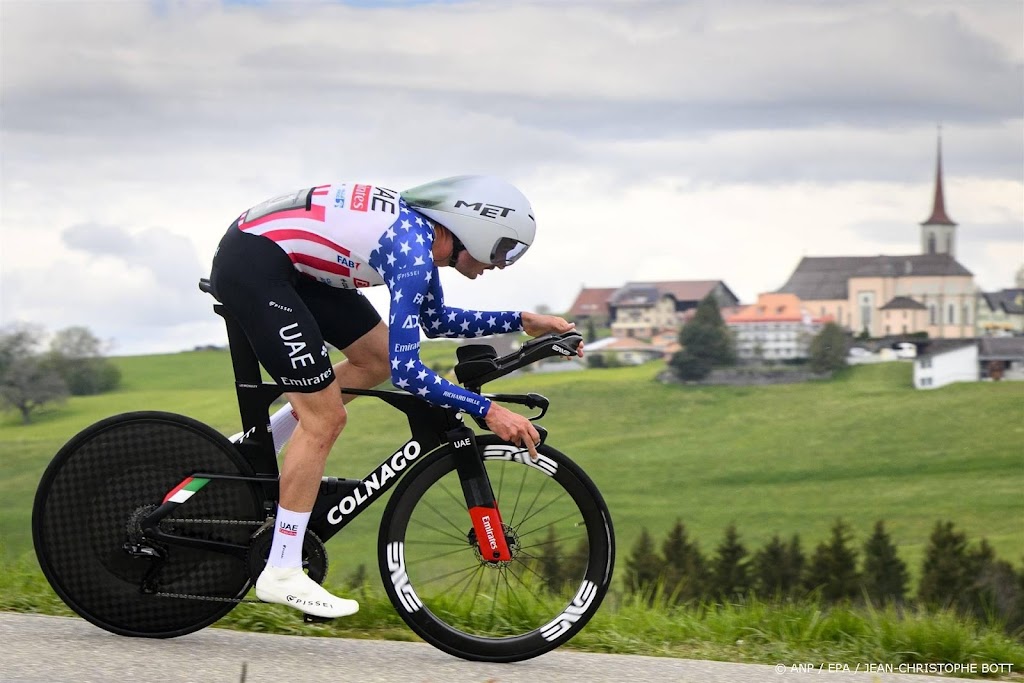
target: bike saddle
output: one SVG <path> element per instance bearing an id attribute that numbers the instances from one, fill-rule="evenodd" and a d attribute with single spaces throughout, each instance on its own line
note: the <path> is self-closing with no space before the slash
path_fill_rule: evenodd
<path id="1" fill-rule="evenodd" d="M 209 294 L 219 301 L 219 299 L 209 278 L 200 278 L 198 285 L 200 290 L 205 293 Z"/>

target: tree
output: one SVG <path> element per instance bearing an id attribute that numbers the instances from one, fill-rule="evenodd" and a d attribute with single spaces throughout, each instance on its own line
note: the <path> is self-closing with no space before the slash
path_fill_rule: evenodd
<path id="1" fill-rule="evenodd" d="M 24 424 L 30 424 L 32 413 L 48 403 L 59 402 L 67 395 L 67 386 L 54 369 L 45 363 L 37 352 L 42 340 L 43 332 L 37 327 L 22 325 L 10 328 L 0 334 L 0 404 L 18 410 Z"/>
<path id="2" fill-rule="evenodd" d="M 679 604 L 698 600 L 705 594 L 708 578 L 708 568 L 697 544 L 689 540 L 686 529 L 681 520 L 678 520 L 661 547 L 665 562 L 666 590 L 669 595 L 673 595 Z"/>
<path id="3" fill-rule="evenodd" d="M 52 339 L 46 360 L 64 380 L 72 395 L 94 395 L 115 389 L 120 383 L 120 370 L 103 356 L 105 350 L 102 342 L 87 328 L 79 326 L 73 326 L 57 332 Z"/>
<path id="4" fill-rule="evenodd" d="M 776 533 L 764 547 L 756 552 L 751 563 L 751 582 L 754 592 L 761 597 L 770 598 L 783 598 L 793 595 L 798 586 L 805 559 L 800 549 L 799 537 L 795 536 L 787 546 Z"/>
<path id="5" fill-rule="evenodd" d="M 971 578 L 971 587 L 963 597 L 960 605 L 962 610 L 984 620 L 997 617 L 1011 633 L 1024 624 L 1024 615 L 1022 597 L 1016 574 L 1011 564 L 997 558 L 994 550 L 984 537 L 978 547 L 969 550 L 967 554 L 968 571 Z"/>
<path id="6" fill-rule="evenodd" d="M 939 521 L 935 525 L 925 552 L 918 592 L 918 599 L 922 604 L 932 607 L 948 607 L 957 603 L 961 597 L 969 591 L 973 580 L 971 562 L 968 556 L 966 534 L 954 530 L 954 524 L 949 521 Z"/>
<path id="7" fill-rule="evenodd" d="M 898 556 L 896 548 L 882 521 L 876 521 L 873 533 L 864 546 L 864 559 L 862 577 L 864 591 L 873 604 L 882 605 L 892 603 L 901 604 L 905 598 L 909 576 L 906 565 Z"/>
<path id="8" fill-rule="evenodd" d="M 706 377 L 714 367 L 733 365 L 736 360 L 733 338 L 721 315 L 718 303 L 713 293 L 709 293 L 698 305 L 693 319 L 682 327 L 678 338 L 683 349 L 672 356 L 670 365 L 682 380 L 698 380 Z"/>
<path id="9" fill-rule="evenodd" d="M 820 543 L 810 561 L 805 579 L 805 586 L 810 590 L 820 590 L 822 598 L 829 602 L 839 602 L 843 600 L 855 599 L 859 594 L 860 580 L 856 567 L 857 563 L 857 552 L 849 546 L 851 539 L 849 527 L 838 518 L 832 528 L 830 541 Z"/>
<path id="10" fill-rule="evenodd" d="M 799 587 L 799 580 L 803 573 L 806 565 L 806 558 L 802 550 L 801 541 L 798 534 L 794 534 L 790 541 L 786 547 L 785 559 L 788 569 L 792 576 L 791 592 L 795 594 Z"/>
<path id="11" fill-rule="evenodd" d="M 631 593 L 637 593 L 652 592 L 664 574 L 665 565 L 663 560 L 656 554 L 653 539 L 645 526 L 636 541 L 627 562 L 625 583 L 627 591 Z"/>
<path id="12" fill-rule="evenodd" d="M 542 545 L 538 560 L 539 564 L 538 572 L 544 581 L 545 587 L 549 592 L 556 592 L 560 589 L 563 582 L 563 572 L 559 544 L 553 526 L 550 526 L 545 540 Z"/>
<path id="13" fill-rule="evenodd" d="M 582 580 L 585 575 L 588 566 L 589 558 L 589 541 L 584 534 L 580 539 L 572 552 L 565 556 L 562 566 L 562 574 L 565 580 L 574 582 Z"/>
<path id="14" fill-rule="evenodd" d="M 1024 623 L 1024 574 L 1018 576 L 1010 562 L 994 558 L 979 569 L 972 592 L 975 603 L 974 613 L 980 620 L 995 616 L 1002 622 L 1005 629 L 1011 633 L 1020 633 Z"/>
<path id="15" fill-rule="evenodd" d="M 836 371 L 846 367 L 846 336 L 840 327 L 834 323 L 827 323 L 817 335 L 812 339 L 809 349 L 810 358 L 809 365 L 812 371 L 819 373 Z"/>
<path id="16" fill-rule="evenodd" d="M 712 561 L 711 576 L 711 592 L 717 599 L 726 600 L 746 595 L 750 589 L 750 582 L 747 559 L 748 551 L 740 541 L 735 525 L 731 523 L 727 528 L 723 540 L 716 549 L 716 555 Z"/>

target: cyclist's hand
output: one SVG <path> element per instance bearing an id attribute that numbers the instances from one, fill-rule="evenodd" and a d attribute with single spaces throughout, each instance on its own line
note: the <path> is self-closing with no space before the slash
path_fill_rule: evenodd
<path id="1" fill-rule="evenodd" d="M 525 417 L 513 412 L 493 401 L 484 419 L 489 429 L 505 441 L 525 447 L 528 451 L 532 460 L 537 460 L 538 456 L 536 448 L 540 441 L 540 436 L 533 424 Z"/>
<path id="2" fill-rule="evenodd" d="M 550 333 L 561 334 L 575 329 L 575 323 L 568 322 L 563 318 L 556 316 L 522 311 L 521 316 L 524 331 L 533 338 Z M 584 346 L 582 342 L 577 346 L 577 355 L 582 358 L 584 354 Z"/>

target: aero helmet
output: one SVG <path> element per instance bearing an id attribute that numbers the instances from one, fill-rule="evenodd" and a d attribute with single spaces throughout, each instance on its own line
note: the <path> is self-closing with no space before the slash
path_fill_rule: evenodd
<path id="1" fill-rule="evenodd" d="M 448 178 L 424 184 L 401 192 L 401 197 L 416 210 L 447 228 L 477 261 L 503 267 L 512 263 L 522 256 L 534 240 L 536 225 L 531 206 L 526 197 L 514 186 L 496 177 L 488 176 L 465 175 Z"/>

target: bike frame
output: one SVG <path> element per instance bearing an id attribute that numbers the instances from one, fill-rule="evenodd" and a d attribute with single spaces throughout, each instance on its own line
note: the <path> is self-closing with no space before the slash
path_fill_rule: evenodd
<path id="1" fill-rule="evenodd" d="M 511 558 L 494 495 L 473 430 L 466 426 L 457 410 L 435 406 L 405 392 L 344 388 L 342 393 L 379 398 L 405 414 L 413 436 L 361 480 L 324 477 L 307 528 L 323 541 L 327 541 L 382 496 L 423 456 L 446 444 L 452 445 L 466 502 L 483 559 L 493 562 L 507 561 Z M 253 469 L 253 476 L 210 472 L 195 472 L 167 494 L 162 504 L 143 520 L 140 526 L 148 538 L 169 544 L 203 549 L 246 558 L 249 548 L 245 545 L 181 536 L 160 529 L 159 523 L 204 486 L 216 480 L 250 481 L 261 486 L 266 514 L 273 515 L 279 492 L 279 472 L 269 419 L 269 407 L 284 392 L 277 383 L 263 381 L 258 360 L 241 326 L 219 303 L 213 309 L 225 320 L 243 433 L 242 439 L 233 445 Z M 540 417 L 547 410 L 547 399 L 536 394 L 493 396 L 503 401 L 541 409 Z"/>

